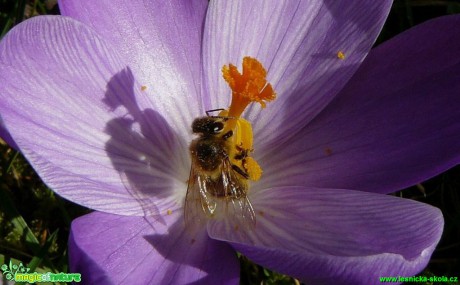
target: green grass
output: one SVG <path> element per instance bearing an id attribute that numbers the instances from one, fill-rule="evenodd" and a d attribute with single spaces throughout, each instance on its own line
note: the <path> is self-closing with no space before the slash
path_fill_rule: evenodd
<path id="1" fill-rule="evenodd" d="M 72 219 L 89 212 L 89 210 L 62 199 L 44 185 L 21 154 L 0 142 L 0 265 L 7 264 L 11 261 L 15 264 L 22 263 L 33 271 L 58 273 L 68 271 L 67 252 L 67 240 Z M 460 276 L 460 256 L 455 252 L 460 252 L 460 167 L 456 167 L 420 185 L 395 193 L 400 196 L 415 199 L 442 209 L 445 219 L 445 229 L 442 239 L 426 269 L 418 275 L 427 276 Z M 431 18 L 460 12 L 460 3 L 456 1 L 412 0 L 400 0 L 395 2 L 387 23 L 377 43 L 379 43 L 419 23 Z M 2 36 L 15 25 L 29 17 L 37 15 L 57 13 L 56 7 L 52 8 L 46 6 L 44 0 L 15 1 L 7 0 L 0 0 L 0 32 Z M 241 284 L 300 284 L 297 280 L 265 269 L 253 263 L 241 255 Z M 451 283 L 436 283 L 446 285 Z"/>

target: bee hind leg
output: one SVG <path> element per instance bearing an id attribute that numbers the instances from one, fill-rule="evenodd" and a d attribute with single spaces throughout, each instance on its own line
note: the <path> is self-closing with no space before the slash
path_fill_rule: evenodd
<path id="1" fill-rule="evenodd" d="M 236 165 L 232 164 L 232 169 L 236 172 L 241 175 L 246 179 L 249 179 L 249 175 L 239 167 Z"/>

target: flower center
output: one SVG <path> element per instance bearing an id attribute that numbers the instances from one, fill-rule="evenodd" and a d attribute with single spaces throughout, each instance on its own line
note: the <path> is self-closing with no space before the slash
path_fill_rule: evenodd
<path id="1" fill-rule="evenodd" d="M 229 109 L 223 111 L 218 115 L 230 117 L 223 132 L 226 133 L 232 129 L 233 134 L 231 142 L 229 157 L 233 164 L 245 170 L 248 175 L 250 180 L 256 181 L 261 178 L 262 170 L 256 161 L 250 155 L 253 150 L 253 135 L 251 123 L 240 117 L 243 112 L 251 102 L 255 102 L 260 103 L 262 108 L 265 108 L 267 102 L 275 99 L 276 95 L 271 84 L 267 82 L 266 76 L 267 72 L 261 63 L 253 57 L 243 57 L 243 64 L 242 73 L 239 72 L 236 66 L 229 64 L 228 66 L 224 65 L 222 69 L 223 77 L 228 84 L 232 91 L 232 100 Z"/>
<path id="2" fill-rule="evenodd" d="M 255 181 L 259 180 L 262 174 L 262 170 L 258 163 L 251 157 L 253 150 L 253 135 L 251 123 L 240 117 L 247 106 L 252 102 L 259 102 L 263 108 L 267 102 L 275 99 L 276 95 L 271 85 L 266 81 L 266 71 L 260 62 L 250 57 L 244 57 L 242 73 L 239 72 L 235 66 L 230 64 L 222 68 L 223 76 L 232 91 L 232 100 L 228 110 L 216 109 L 221 111 L 218 116 L 210 116 L 208 111 L 206 117 L 200 117 L 195 119 L 192 124 L 192 132 L 198 136 L 191 143 L 189 148 L 192 161 L 184 207 L 184 216 L 186 227 L 190 228 L 190 225 L 201 224 L 209 218 L 225 217 L 229 215 L 236 219 L 236 228 L 246 223 L 250 224 L 249 228 L 255 227 L 256 217 L 253 208 L 248 198 L 249 180 Z"/>

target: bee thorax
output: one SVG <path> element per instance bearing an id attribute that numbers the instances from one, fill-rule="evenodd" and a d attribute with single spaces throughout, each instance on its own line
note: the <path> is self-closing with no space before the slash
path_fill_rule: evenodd
<path id="1" fill-rule="evenodd" d="M 201 138 L 196 140 L 192 143 L 191 148 L 192 155 L 194 155 L 200 168 L 205 171 L 214 171 L 222 164 L 222 160 L 227 156 L 223 143 L 217 140 L 204 138 Z"/>

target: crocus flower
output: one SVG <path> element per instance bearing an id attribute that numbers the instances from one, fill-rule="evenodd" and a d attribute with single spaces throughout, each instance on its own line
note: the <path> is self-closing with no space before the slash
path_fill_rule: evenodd
<path id="1" fill-rule="evenodd" d="M 64 1 L 59 2 L 63 16 L 46 16 L 33 18 L 14 28 L 0 43 L 0 114 L 11 137 L 8 141 L 16 144 L 48 186 L 65 198 L 98 211 L 73 221 L 69 244 L 71 271 L 81 273 L 85 284 L 238 284 L 239 266 L 235 250 L 264 266 L 314 284 L 378 284 L 379 276 L 413 276 L 425 267 L 442 233 L 443 219 L 438 209 L 415 201 L 384 195 L 427 179 L 457 164 L 460 157 L 460 112 L 458 96 L 460 89 L 460 16 L 445 17 L 419 26 L 370 51 L 390 8 L 391 1 L 287 1 L 165 1 L 161 0 L 143 1 Z M 251 184 L 248 195 L 256 216 L 255 229 L 237 230 L 225 220 L 213 219 L 189 232 L 184 228 L 183 209 L 191 162 L 188 147 L 194 137 L 189 126 L 195 118 L 205 116 L 205 110 L 229 107 L 231 90 L 221 75 L 222 67 L 231 63 L 240 70 L 245 56 L 257 59 L 267 71 L 266 78 L 278 95 L 262 111 L 259 104 L 252 104 L 242 115 L 252 124 L 254 143 L 253 156 L 263 170 L 262 179 Z"/>

